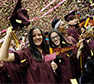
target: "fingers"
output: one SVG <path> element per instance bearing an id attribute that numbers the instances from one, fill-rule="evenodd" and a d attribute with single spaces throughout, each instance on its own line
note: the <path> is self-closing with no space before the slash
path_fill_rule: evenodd
<path id="1" fill-rule="evenodd" d="M 9 27 L 8 28 L 6 33 L 9 34 L 12 32 L 15 33 L 15 29 L 14 31 L 12 26 L 11 26 Z"/>
<path id="2" fill-rule="evenodd" d="M 4 66 L 3 65 L 3 62 L 0 62 L 0 67 Z"/>
<path id="3" fill-rule="evenodd" d="M 51 65 L 52 69 L 55 71 L 58 67 L 58 65 L 53 61 L 52 60 Z"/>

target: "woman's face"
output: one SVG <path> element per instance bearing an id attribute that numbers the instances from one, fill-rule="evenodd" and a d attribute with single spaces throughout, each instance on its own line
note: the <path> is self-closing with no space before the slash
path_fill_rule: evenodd
<path id="1" fill-rule="evenodd" d="M 57 46 L 61 45 L 60 44 L 60 37 L 56 32 L 52 32 L 54 33 L 51 33 L 51 39 L 53 43 Z"/>
<path id="2" fill-rule="evenodd" d="M 43 41 L 43 37 L 40 30 L 38 29 L 34 29 L 32 35 L 33 35 L 33 39 L 34 43 L 36 46 L 40 46 L 41 45 Z"/>

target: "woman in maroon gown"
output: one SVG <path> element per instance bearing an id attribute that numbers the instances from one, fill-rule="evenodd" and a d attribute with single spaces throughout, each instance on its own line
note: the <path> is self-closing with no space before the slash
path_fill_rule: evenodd
<path id="1" fill-rule="evenodd" d="M 11 41 L 12 35 L 11 37 L 11 33 L 12 32 L 8 31 L 4 42 L 1 48 L 0 53 L 0 61 L 8 62 L 12 62 L 11 63 L 7 65 L 6 63 L 6 66 L 8 71 L 7 71 L 10 76 L 10 78 L 13 84 L 16 83 L 22 83 L 20 84 L 24 83 L 29 84 L 31 83 L 36 84 L 46 84 L 55 83 L 55 81 L 53 73 L 51 68 L 49 64 L 44 62 L 44 56 L 47 54 L 49 54 L 48 47 L 47 47 L 43 33 L 41 29 L 37 27 L 35 27 L 31 29 L 29 33 L 29 38 L 30 46 L 28 48 L 24 48 L 20 50 L 16 51 L 14 51 L 11 53 L 8 52 L 10 43 Z"/>
<path id="2" fill-rule="evenodd" d="M 56 70 L 58 75 L 59 75 L 58 79 L 59 77 L 58 83 L 71 84 L 70 79 L 78 78 L 77 77 L 77 71 L 76 73 L 77 69 L 76 71 L 77 67 L 77 62 L 76 64 L 77 61 L 76 56 L 76 52 L 73 52 L 77 50 L 76 49 L 74 50 L 70 50 L 60 54 L 58 55 L 60 56 L 56 56 L 58 57 L 53 61 L 56 63 L 57 63 L 58 67 L 57 69 L 59 70 Z M 55 30 L 51 30 L 49 33 L 49 43 L 52 48 L 63 48 L 70 47 L 72 46 L 68 43 L 66 41 L 62 36 L 62 35 L 59 31 Z M 60 58 L 61 60 L 61 62 L 57 62 L 59 61 Z"/>

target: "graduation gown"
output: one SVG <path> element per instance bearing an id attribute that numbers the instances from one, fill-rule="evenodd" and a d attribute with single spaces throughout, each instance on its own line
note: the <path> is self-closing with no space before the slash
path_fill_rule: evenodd
<path id="1" fill-rule="evenodd" d="M 78 43 L 77 42 L 72 36 L 63 36 L 67 43 L 72 44 L 70 45 L 74 45 Z"/>
<path id="2" fill-rule="evenodd" d="M 58 78 L 60 78 L 58 83 L 61 84 L 71 84 L 70 79 L 78 78 L 77 77 L 77 73 L 76 75 L 77 71 L 76 68 L 77 64 L 77 60 L 75 54 L 71 57 L 67 56 L 67 53 L 62 53 L 64 54 L 60 54 L 64 60 L 62 63 L 58 63 L 58 67 L 59 69 L 57 73 L 60 77 Z"/>
<path id="3" fill-rule="evenodd" d="M 43 61 L 39 62 L 37 61 L 33 58 L 31 53 L 30 52 L 30 47 L 26 48 L 21 49 L 23 50 L 16 51 L 12 51 L 14 52 L 16 61 L 14 62 L 16 63 L 15 66 L 12 66 L 12 69 L 16 71 L 16 75 L 19 76 L 18 81 L 20 78 L 20 83 L 32 84 L 30 83 L 35 84 L 43 84 L 56 83 L 52 70 L 50 66 L 50 64 L 46 63 Z M 13 80 L 16 78 L 12 79 Z"/>
<path id="4" fill-rule="evenodd" d="M 74 28 L 69 27 L 67 30 L 67 32 L 68 36 L 72 36 L 76 41 L 80 40 L 77 38 L 79 38 L 79 34 L 77 30 Z"/>
<path id="5" fill-rule="evenodd" d="M 5 64 L 1 67 L 0 68 L 0 84 L 8 84 L 6 83 L 13 84 L 19 84 L 17 83 L 21 84 L 26 83 L 24 79 L 23 80 L 24 75 L 23 74 L 23 70 L 20 69 L 18 65 L 19 64 L 11 63 L 3 63 Z M 20 72 L 20 70 L 21 70 L 21 71 Z M 22 76 L 23 76 L 23 77 L 22 78 Z"/>
<path id="6" fill-rule="evenodd" d="M 7 72 L 7 70 L 5 66 L 5 65 L 1 66 L 0 67 L 0 84 L 12 83 L 11 82 L 9 76 Z"/>
<path id="7" fill-rule="evenodd" d="M 94 40 L 89 40 L 88 44 L 89 44 L 90 47 L 93 51 L 94 53 Z"/>

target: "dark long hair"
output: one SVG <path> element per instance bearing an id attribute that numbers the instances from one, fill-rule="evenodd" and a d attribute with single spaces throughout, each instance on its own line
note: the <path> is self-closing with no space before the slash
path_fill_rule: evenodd
<path id="1" fill-rule="evenodd" d="M 55 29 L 52 29 L 49 33 L 48 35 L 49 39 L 49 43 L 50 47 L 54 48 L 58 48 L 57 47 L 52 41 L 51 39 L 51 35 L 54 31 L 55 32 L 60 36 L 60 42 L 61 48 L 65 47 L 69 47 L 72 46 L 68 43 L 67 42 L 64 38 L 63 39 L 62 33 Z M 66 52 L 71 56 L 75 53 L 72 52 L 72 50 Z M 61 43 L 64 42 L 65 42 L 65 44 Z"/>
<path id="2" fill-rule="evenodd" d="M 59 35 L 60 39 L 60 43 L 61 47 L 66 47 L 70 46 L 63 37 L 62 34 L 62 33 L 55 29 L 52 29 L 49 33 L 48 35 L 49 39 L 49 45 L 53 48 L 57 48 L 57 46 L 52 42 L 51 38 L 51 34 L 54 32 L 55 32 Z M 66 43 L 64 44 L 62 44 L 62 41 Z"/>
<path id="3" fill-rule="evenodd" d="M 37 48 L 37 47 L 34 43 L 33 39 L 33 35 L 31 34 L 33 34 L 33 30 L 35 29 L 39 29 L 41 33 L 43 38 L 43 43 L 42 41 L 41 47 L 43 51 L 45 54 L 49 54 L 49 50 L 46 42 L 45 39 L 43 31 L 39 28 L 38 27 L 34 27 L 31 29 L 30 30 L 29 35 L 29 39 L 30 47 L 31 47 L 30 51 L 35 60 L 40 61 L 38 62 L 42 61 L 42 56 L 40 52 Z"/>

